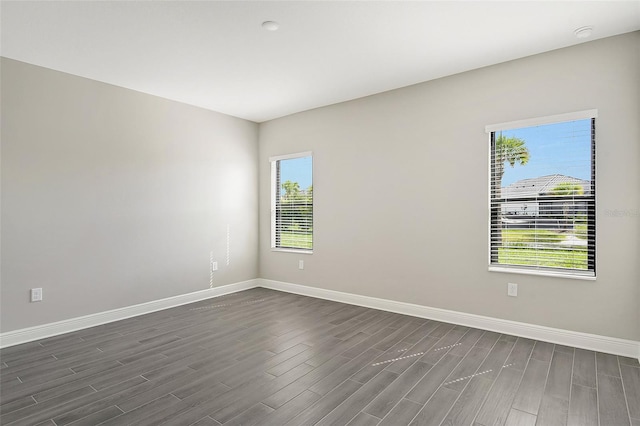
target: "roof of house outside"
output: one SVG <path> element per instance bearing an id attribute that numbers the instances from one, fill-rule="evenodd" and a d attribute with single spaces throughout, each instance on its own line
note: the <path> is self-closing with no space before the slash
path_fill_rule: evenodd
<path id="1" fill-rule="evenodd" d="M 519 180 L 501 189 L 501 198 L 512 198 L 529 197 L 545 195 L 549 193 L 560 184 L 566 182 L 578 184 L 582 186 L 585 195 L 591 194 L 591 182 L 573 177 L 560 174 L 555 174 L 544 176 Z"/>

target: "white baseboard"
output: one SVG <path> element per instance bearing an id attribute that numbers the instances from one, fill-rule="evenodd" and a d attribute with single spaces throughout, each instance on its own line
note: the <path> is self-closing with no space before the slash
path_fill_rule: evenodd
<path id="1" fill-rule="evenodd" d="M 265 279 L 258 279 L 260 286 L 265 288 L 371 308 L 471 327 L 538 340 L 596 351 L 640 359 L 640 342 L 536 325 L 465 313 L 365 296 Z"/>
<path id="2" fill-rule="evenodd" d="M 500 319 L 389 300 L 265 279 L 255 279 L 236 283 L 117 309 L 4 333 L 0 333 L 0 348 L 8 347 L 128 318 L 253 288 L 260 287 L 392 312 L 456 324 L 580 348 L 640 359 L 640 342 L 566 330 Z"/>
<path id="3" fill-rule="evenodd" d="M 0 348 L 7 347 L 91 327 L 153 312 L 228 294 L 257 287 L 259 283 L 257 279 L 245 281 L 176 296 L 112 310 L 69 319 L 57 322 L 27 328 L 8 332 L 0 333 Z"/>

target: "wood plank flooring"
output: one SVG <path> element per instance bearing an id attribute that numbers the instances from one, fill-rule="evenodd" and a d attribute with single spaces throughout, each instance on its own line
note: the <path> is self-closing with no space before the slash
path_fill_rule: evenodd
<path id="1" fill-rule="evenodd" d="M 4 425 L 275 425 L 443 425 L 462 426 L 524 425 L 640 426 L 640 365 L 637 360 L 333 302 L 259 288 L 0 350 L 0 423 Z"/>

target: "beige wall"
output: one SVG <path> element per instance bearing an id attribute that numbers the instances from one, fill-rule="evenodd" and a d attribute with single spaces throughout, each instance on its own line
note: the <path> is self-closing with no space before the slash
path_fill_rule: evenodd
<path id="1" fill-rule="evenodd" d="M 260 126 L 260 276 L 265 278 L 511 320 L 628 339 L 640 340 L 640 216 L 632 213 L 640 208 L 640 33 L 636 32 L 534 56 L 267 122 Z M 488 170 L 488 139 L 484 125 L 588 109 L 598 109 L 597 132 L 597 281 L 589 281 L 487 272 Z M 304 255 L 269 251 L 269 157 L 309 150 L 314 151 L 314 254 Z M 513 299 L 506 296 L 507 282 L 519 283 L 519 296 Z M 616 217 L 606 214 L 610 210 L 629 210 L 630 215 Z M 305 259 L 305 270 L 298 270 L 298 259 Z"/>
<path id="2" fill-rule="evenodd" d="M 213 251 L 221 269 L 214 275 L 214 286 L 260 277 L 341 291 L 621 338 L 640 340 L 640 216 L 632 214 L 640 209 L 640 32 L 543 54 L 341 104 L 302 113 L 258 125 L 232 117 L 2 58 L 2 145 L 1 332 L 5 332 L 209 288 L 209 251 Z M 487 272 L 487 124 L 595 108 L 600 110 L 597 122 L 598 212 L 598 278 L 596 282 Z M 269 251 L 269 156 L 306 151 L 314 151 L 315 247 L 312 256 Z M 44 287 L 44 302 L 28 303 L 28 289 Z M 506 282 L 519 283 L 519 298 L 506 297 Z M 226 265 L 226 227 L 230 230 L 230 265 Z M 606 215 L 611 209 L 630 212 L 622 216 Z M 298 270 L 298 259 L 305 259 L 305 270 Z"/>
<path id="3" fill-rule="evenodd" d="M 2 58 L 2 215 L 1 330 L 5 332 L 205 289 L 210 287 L 209 254 L 211 250 L 221 269 L 214 276 L 214 286 L 256 278 L 258 235 L 257 151 L 258 124 L 128 90 Z M 44 302 L 29 303 L 29 288 L 43 287 Z M 230 231 L 230 264 L 226 265 L 227 225 Z"/>

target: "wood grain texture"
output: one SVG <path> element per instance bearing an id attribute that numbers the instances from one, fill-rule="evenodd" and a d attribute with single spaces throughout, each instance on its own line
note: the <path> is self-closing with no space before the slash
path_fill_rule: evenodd
<path id="1" fill-rule="evenodd" d="M 460 393 L 459 392 L 445 387 L 440 387 L 424 406 L 414 419 L 411 424 L 413 426 L 439 425 L 445 417 L 458 398 Z"/>
<path id="2" fill-rule="evenodd" d="M 550 362 L 553 354 L 553 349 L 554 345 L 550 343 L 544 342 L 536 341 L 531 357 L 532 358 L 537 360 L 546 362 Z"/>
<path id="3" fill-rule="evenodd" d="M 383 419 L 396 405 L 433 366 L 419 361 L 415 363 L 381 392 L 376 397 L 363 411 Z"/>
<path id="4" fill-rule="evenodd" d="M 376 426 L 380 421 L 380 419 L 376 417 L 363 412 L 361 412 L 353 418 L 346 426 Z"/>
<path id="5" fill-rule="evenodd" d="M 576 349 L 574 355 L 574 362 L 572 383 L 575 384 L 592 388 L 596 388 L 595 352 L 581 349 Z"/>
<path id="6" fill-rule="evenodd" d="M 406 399 L 403 399 L 391 410 L 379 424 L 379 426 L 387 426 L 408 425 L 418 413 L 422 407 L 422 405 L 413 402 Z"/>
<path id="7" fill-rule="evenodd" d="M 504 424 L 510 411 L 515 394 L 523 375 L 523 371 L 511 368 L 503 368 L 487 396 L 483 405 L 476 418 L 476 422 L 482 425 L 488 426 Z"/>
<path id="8" fill-rule="evenodd" d="M 600 424 L 607 425 L 626 426 L 630 425 L 630 419 L 625 398 L 621 379 L 607 375 L 603 375 L 598 378 L 598 409 L 600 416 Z"/>
<path id="9" fill-rule="evenodd" d="M 522 380 L 514 398 L 513 407 L 518 410 L 532 414 L 537 415 L 540 406 L 548 374 L 550 363 L 531 358 L 529 361 Z"/>
<path id="10" fill-rule="evenodd" d="M 597 397 L 597 393 L 595 388 L 573 385 L 571 392 L 571 396 L 568 414 L 568 426 L 598 426 L 599 422 L 598 418 Z"/>
<path id="11" fill-rule="evenodd" d="M 573 362 L 573 356 L 574 355 L 556 351 L 553 355 L 545 389 L 545 395 L 549 395 L 569 402 Z"/>
<path id="12" fill-rule="evenodd" d="M 504 426 L 535 426 L 536 424 L 537 417 L 531 414 L 520 411 L 515 409 L 511 409 Z"/>
<path id="13" fill-rule="evenodd" d="M 600 353 L 596 353 L 597 371 L 597 375 L 607 375 L 620 378 L 620 372 L 619 368 L 618 357 L 608 354 Z"/>
<path id="14" fill-rule="evenodd" d="M 563 426 L 567 424 L 568 418 L 568 401 L 566 400 L 549 395 L 545 395 L 542 400 L 538 413 L 536 425 L 540 426 L 551 425 Z"/>
<path id="15" fill-rule="evenodd" d="M 620 364 L 624 390 L 627 400 L 629 412 L 631 418 L 640 419 L 640 368 L 631 366 L 627 364 Z"/>
<path id="16" fill-rule="evenodd" d="M 196 425 L 201 426 L 242 425 L 291 426 L 310 425 L 353 426 L 456 425 L 593 425 L 628 425 L 639 426 L 640 366 L 634 359 L 598 353 L 481 330 L 270 290 L 257 288 L 0 350 L 0 423 L 4 425 Z"/>
<path id="17" fill-rule="evenodd" d="M 494 379 L 490 377 L 479 376 L 472 379 L 457 400 L 441 424 L 444 426 L 454 426 L 466 424 L 471 424 L 473 420 L 482 406 L 483 402 L 493 383 Z"/>

